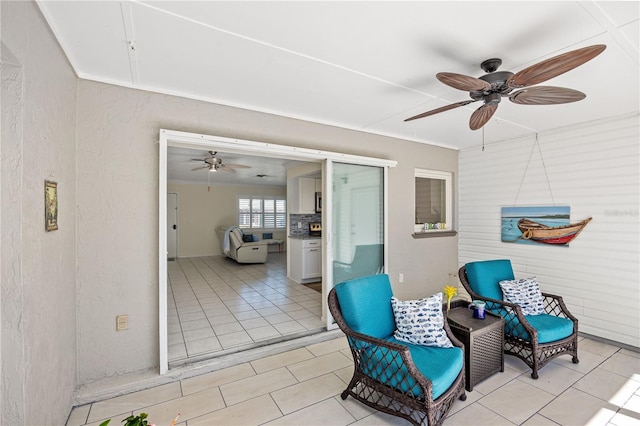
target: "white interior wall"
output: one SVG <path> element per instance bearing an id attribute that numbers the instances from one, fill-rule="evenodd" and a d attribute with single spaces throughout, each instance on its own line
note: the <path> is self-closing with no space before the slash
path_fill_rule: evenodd
<path id="1" fill-rule="evenodd" d="M 639 199 L 640 190 L 639 173 L 640 168 L 639 119 L 637 115 L 593 123 L 538 135 L 542 156 L 535 147 L 524 181 L 523 177 L 536 137 L 488 145 L 483 153 L 479 147 L 462 150 L 460 154 L 459 215 L 460 231 L 459 259 L 461 265 L 471 261 L 504 258 L 511 259 L 517 277 L 537 276 L 543 291 L 562 295 L 568 307 L 579 319 L 579 331 L 604 338 L 640 347 L 640 281 L 639 258 L 640 242 Z M 589 217 L 594 218 L 569 247 L 535 246 L 500 242 L 500 208 L 505 206 L 554 205 L 570 205 L 572 222 Z"/>
<path id="2" fill-rule="evenodd" d="M 2 78 L 2 127 L 0 151 L 1 165 L 1 210 L 0 221 L 2 318 L 1 347 L 1 425 L 17 425 L 64 424 L 71 407 L 76 384 L 77 359 L 76 348 L 76 267 L 75 261 L 76 213 L 75 139 L 77 78 L 34 2 L 1 2 Z M 44 183 L 46 179 L 58 182 L 58 231 L 46 232 L 44 222 Z"/>
<path id="3" fill-rule="evenodd" d="M 237 225 L 237 199 L 242 196 L 276 196 L 286 198 L 286 187 L 230 185 L 210 185 L 210 192 L 206 185 L 193 183 L 167 183 L 168 192 L 178 192 L 179 212 L 179 220 L 178 224 L 179 236 L 178 257 L 184 257 L 221 255 L 221 243 L 216 233 L 216 228 L 221 225 Z M 274 233 L 273 238 L 286 241 L 286 228 L 278 231 L 264 231 Z M 262 230 L 255 231 L 247 230 L 248 234 L 254 232 L 261 238 Z"/>

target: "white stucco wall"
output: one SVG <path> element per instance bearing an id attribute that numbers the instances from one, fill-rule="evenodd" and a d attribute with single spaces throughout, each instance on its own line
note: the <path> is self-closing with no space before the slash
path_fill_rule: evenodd
<path id="1" fill-rule="evenodd" d="M 158 367 L 158 267 L 157 260 L 158 226 L 157 220 L 158 148 L 157 140 L 161 128 L 305 147 L 398 160 L 398 167 L 391 169 L 389 186 L 390 202 L 390 272 L 396 294 L 402 299 L 435 293 L 448 281 L 448 273 L 457 267 L 457 237 L 413 240 L 413 174 L 416 167 L 457 172 L 457 151 L 218 105 L 80 80 L 78 99 L 78 326 L 79 380 L 81 384 L 119 374 Z M 114 328 L 115 315 L 129 313 L 129 330 L 117 333 Z M 397 284 L 398 272 L 405 273 L 405 283 Z"/>
<path id="2" fill-rule="evenodd" d="M 76 294 L 75 290 L 76 190 L 75 182 L 76 76 L 34 2 L 2 2 L 2 85 L 1 196 L 1 241 L 2 339 L 1 424 L 64 424 L 72 404 L 76 381 Z M 59 230 L 46 233 L 44 222 L 44 183 L 46 179 L 58 182 Z"/>

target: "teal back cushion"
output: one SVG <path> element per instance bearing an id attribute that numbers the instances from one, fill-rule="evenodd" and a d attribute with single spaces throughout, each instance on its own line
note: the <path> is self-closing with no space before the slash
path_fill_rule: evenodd
<path id="1" fill-rule="evenodd" d="M 344 320 L 351 329 L 359 333 L 379 338 L 386 338 L 396 330 L 395 321 L 391 303 L 392 292 L 388 274 L 377 274 L 343 282 L 335 286 L 336 293 Z"/>
<path id="2" fill-rule="evenodd" d="M 506 259 L 483 261 L 467 263 L 465 267 L 469 284 L 475 293 L 488 298 L 503 300 L 503 295 L 499 285 L 499 281 L 504 280 L 513 280 L 514 276 L 510 260 Z"/>

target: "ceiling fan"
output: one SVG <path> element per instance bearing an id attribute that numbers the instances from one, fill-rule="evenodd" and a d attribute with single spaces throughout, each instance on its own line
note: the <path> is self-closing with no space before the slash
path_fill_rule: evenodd
<path id="1" fill-rule="evenodd" d="M 471 100 L 462 101 L 419 114 L 404 120 L 405 122 L 425 117 L 467 105 L 474 102 L 483 101 L 483 105 L 472 113 L 469 124 L 471 130 L 477 130 L 486 124 L 494 114 L 502 97 L 508 97 L 514 103 L 525 105 L 546 105 L 568 103 L 583 100 L 587 96 L 579 91 L 561 87 L 545 86 L 529 87 L 543 82 L 560 75 L 577 67 L 596 57 L 605 50 L 606 45 L 593 45 L 561 54 L 528 67 L 514 74 L 509 71 L 497 71 L 498 67 L 502 64 L 502 60 L 498 58 L 489 59 L 482 62 L 481 67 L 487 74 L 477 78 L 460 74 L 445 72 L 435 74 L 439 81 L 454 88 L 469 92 Z"/>
<path id="2" fill-rule="evenodd" d="M 193 159 L 190 161 L 195 161 L 204 162 L 204 164 L 198 167 L 192 169 L 192 171 L 203 169 L 207 169 L 211 172 L 215 172 L 220 171 L 227 172 L 236 173 L 236 169 L 252 168 L 250 166 L 237 164 L 233 164 L 223 163 L 222 159 L 216 156 L 217 152 L 212 151 L 208 151 L 210 156 L 203 159 Z"/>

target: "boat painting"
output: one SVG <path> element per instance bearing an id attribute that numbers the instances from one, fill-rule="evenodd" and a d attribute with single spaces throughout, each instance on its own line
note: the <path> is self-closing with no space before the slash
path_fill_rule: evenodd
<path id="1" fill-rule="evenodd" d="M 592 219 L 592 217 L 576 223 L 562 226 L 550 227 L 540 223 L 525 218 L 518 220 L 518 227 L 522 233 L 522 238 L 548 244 L 567 244 L 573 240 Z"/>
<path id="2" fill-rule="evenodd" d="M 502 241 L 523 244 L 543 244 L 559 246 L 566 246 L 579 235 L 584 228 L 592 219 L 590 218 L 570 224 L 570 206 L 542 206 L 540 207 L 503 207 L 501 216 L 502 222 Z"/>

